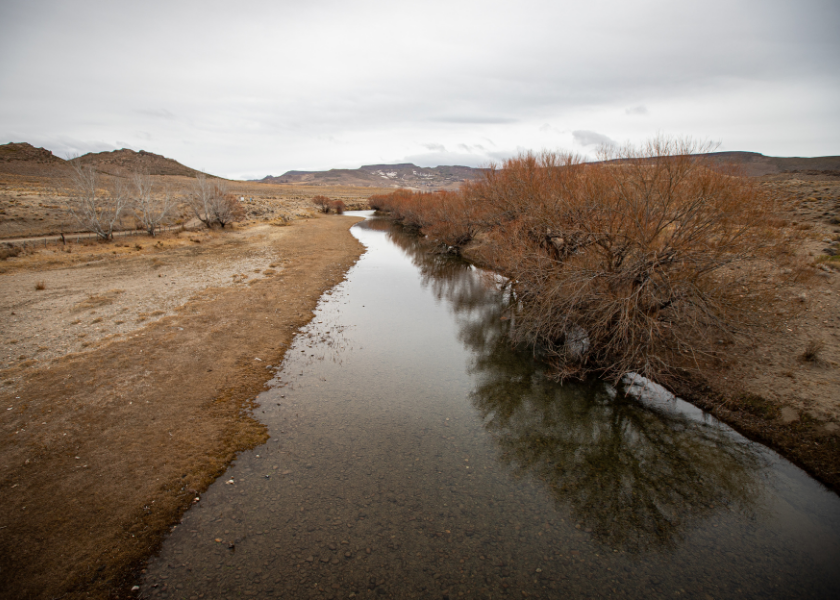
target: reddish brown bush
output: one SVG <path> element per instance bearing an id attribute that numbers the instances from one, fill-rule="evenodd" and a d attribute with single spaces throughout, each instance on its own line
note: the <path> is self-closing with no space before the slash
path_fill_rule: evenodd
<path id="1" fill-rule="evenodd" d="M 329 207 L 331 209 L 338 215 L 344 214 L 346 207 L 345 203 L 341 200 L 334 200 L 330 202 Z"/>
<path id="2" fill-rule="evenodd" d="M 616 378 L 631 370 L 661 380 L 686 368 L 701 368 L 717 352 L 717 341 L 758 317 L 757 306 L 774 296 L 750 267 L 779 248 L 781 240 L 771 199 L 748 178 L 705 167 L 690 156 L 704 150 L 691 143 L 657 139 L 639 150 L 630 148 L 603 155 L 601 163 L 586 163 L 576 156 L 526 154 L 506 162 L 502 168 L 490 168 L 482 180 L 463 185 L 459 193 L 414 193 L 404 190 L 370 200 L 372 206 L 448 245 L 461 246 L 484 230 L 484 242 L 476 250 L 482 261 L 510 278 L 516 316 L 513 332 L 516 339 L 540 347 L 562 377 L 596 373 Z"/>
<path id="3" fill-rule="evenodd" d="M 322 213 L 327 214 L 330 212 L 331 204 L 332 201 L 329 198 L 322 195 L 317 195 L 311 199 L 314 205 L 315 204 Z"/>

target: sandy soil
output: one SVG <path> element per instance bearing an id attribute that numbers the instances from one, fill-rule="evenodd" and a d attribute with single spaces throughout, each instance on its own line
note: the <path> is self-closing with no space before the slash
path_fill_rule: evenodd
<path id="1" fill-rule="evenodd" d="M 0 598 L 103 598 L 126 594 L 141 566 L 179 516 L 224 469 L 237 452 L 266 441 L 265 428 L 250 416 L 252 401 L 272 375 L 297 329 L 309 320 L 320 294 L 340 281 L 364 248 L 347 231 L 354 219 L 332 216 L 296 221 L 290 226 L 258 225 L 229 232 L 186 233 L 153 241 L 146 236 L 106 245 L 74 246 L 71 252 L 50 249 L 5 260 L 0 274 L 2 327 L 0 331 L 0 487 L 0 536 L 4 549 L 0 558 Z"/>

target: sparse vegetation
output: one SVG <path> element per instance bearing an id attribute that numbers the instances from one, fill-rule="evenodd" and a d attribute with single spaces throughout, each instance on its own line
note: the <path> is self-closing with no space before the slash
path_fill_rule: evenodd
<path id="1" fill-rule="evenodd" d="M 35 285 L 35 289 L 39 291 L 45 290 L 46 288 L 46 282 L 42 280 L 38 281 Z"/>

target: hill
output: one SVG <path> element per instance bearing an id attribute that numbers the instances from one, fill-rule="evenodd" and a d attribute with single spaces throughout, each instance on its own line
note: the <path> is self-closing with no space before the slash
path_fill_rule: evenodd
<path id="1" fill-rule="evenodd" d="M 193 177 L 201 172 L 188 167 L 172 159 L 142 150 L 138 151 L 127 149 L 114 150 L 116 151 L 93 153 L 89 153 L 71 160 L 71 162 L 78 162 L 95 165 L 98 170 L 113 175 L 122 172 L 136 172 L 148 170 L 151 175 L 168 176 L 182 176 Z"/>
<path id="2" fill-rule="evenodd" d="M 440 166 L 432 168 L 420 167 L 410 163 L 401 164 L 387 164 L 365 165 L 357 169 L 333 169 L 326 171 L 289 171 L 280 176 L 269 176 L 258 181 L 268 183 L 288 183 L 314 185 L 339 185 L 363 187 L 377 187 L 412 188 L 422 190 L 450 189 L 458 187 L 462 181 L 477 179 L 484 170 L 463 166 Z"/>
<path id="3" fill-rule="evenodd" d="M 792 173 L 818 174 L 840 176 L 840 156 L 829 156 L 809 158 L 793 157 L 773 157 L 753 152 L 732 151 L 734 152 L 719 152 L 702 155 L 702 160 L 708 160 L 716 164 L 732 164 L 741 168 L 747 176 L 755 177 Z"/>
<path id="4" fill-rule="evenodd" d="M 0 173 L 7 173 L 17 175 L 40 175 L 51 174 L 58 169 L 66 168 L 64 160 L 53 155 L 51 151 L 41 148 L 36 148 L 29 144 L 25 143 L 11 143 L 0 145 Z"/>
<path id="5" fill-rule="evenodd" d="M 64 174 L 70 163 L 78 161 L 84 164 L 93 164 L 102 172 L 113 175 L 121 172 L 126 173 L 148 170 L 151 175 L 168 176 L 182 176 L 193 177 L 200 172 L 185 166 L 175 160 L 142 150 L 138 151 L 124 149 L 107 152 L 91 153 L 67 161 L 54 155 L 51 151 L 41 148 L 37 148 L 27 143 L 9 143 L 0 146 L 0 173 L 28 176 L 45 177 Z"/>

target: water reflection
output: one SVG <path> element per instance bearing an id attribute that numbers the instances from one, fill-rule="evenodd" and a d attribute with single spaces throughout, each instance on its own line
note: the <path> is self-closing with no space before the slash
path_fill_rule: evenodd
<path id="1" fill-rule="evenodd" d="M 517 475 L 541 479 L 558 502 L 568 505 L 581 527 L 592 532 L 600 542 L 626 550 L 639 551 L 655 546 L 673 547 L 693 524 L 722 507 L 750 512 L 759 487 L 761 460 L 749 446 L 721 426 L 653 413 L 624 397 L 612 398 L 600 384 L 558 385 L 544 377 L 540 365 L 511 344 L 503 289 L 487 280 L 475 277 L 469 264 L 457 258 L 431 252 L 422 238 L 396 227 L 389 231 L 390 240 L 408 254 L 437 298 L 448 299 L 459 320 L 459 338 L 472 354 L 470 373 L 477 383 L 470 400 L 484 418 L 485 427 L 499 447 L 501 460 Z"/>
<path id="2" fill-rule="evenodd" d="M 260 396 L 257 416 L 269 425 L 270 443 L 243 455 L 185 516 L 148 569 L 140 596 L 151 598 L 378 598 L 655 598 L 839 597 L 840 504 L 800 471 L 732 434 L 670 411 L 664 417 L 628 399 L 611 400 L 596 386 L 558 386 L 541 377 L 540 366 L 508 346 L 504 289 L 463 261 L 426 252 L 421 239 L 398 229 L 385 236 L 388 223 L 375 221 L 356 233 L 369 250 L 340 285 L 324 297 L 314 320 L 295 338 L 273 388 Z"/>

